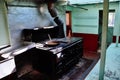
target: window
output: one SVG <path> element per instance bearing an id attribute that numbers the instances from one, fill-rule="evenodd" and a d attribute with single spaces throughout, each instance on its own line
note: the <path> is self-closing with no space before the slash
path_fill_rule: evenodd
<path id="1" fill-rule="evenodd" d="M 114 27 L 115 15 L 115 11 L 110 11 L 108 15 L 109 15 L 108 18 L 108 26 L 110 27 Z"/>
<path id="2" fill-rule="evenodd" d="M 4 5 L 4 1 L 2 0 L 0 0 L 0 50 L 4 49 L 5 48 L 10 46 L 10 38 L 8 26 L 7 20 L 7 16 L 5 15 L 7 15 L 5 6 Z"/>

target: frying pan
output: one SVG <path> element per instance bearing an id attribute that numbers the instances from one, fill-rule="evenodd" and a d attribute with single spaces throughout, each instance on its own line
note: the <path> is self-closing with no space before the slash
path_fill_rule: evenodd
<path id="1" fill-rule="evenodd" d="M 49 40 L 51 41 L 47 41 L 46 44 L 45 42 L 46 46 L 50 46 L 51 47 L 59 45 L 60 42 L 59 41 L 55 41 Z"/>

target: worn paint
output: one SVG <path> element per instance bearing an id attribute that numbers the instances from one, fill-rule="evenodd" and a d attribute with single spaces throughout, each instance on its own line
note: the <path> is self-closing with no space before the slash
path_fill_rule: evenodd
<path id="1" fill-rule="evenodd" d="M 120 80 L 120 75 L 119 77 L 120 73 L 120 58 L 119 60 L 120 57 L 120 53 L 119 55 L 120 51 L 120 45 L 119 43 L 117 48 L 115 43 L 113 43 L 107 48 L 106 57 L 105 72 L 104 76 L 104 80 Z M 86 80 L 99 80 L 99 73 L 100 59 L 98 62 L 88 75 L 85 79 Z"/>

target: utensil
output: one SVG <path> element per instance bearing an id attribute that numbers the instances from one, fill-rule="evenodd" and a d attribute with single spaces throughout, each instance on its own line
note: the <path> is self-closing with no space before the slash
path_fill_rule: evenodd
<path id="1" fill-rule="evenodd" d="M 52 40 L 50 34 L 48 34 L 49 40 L 51 41 Z"/>

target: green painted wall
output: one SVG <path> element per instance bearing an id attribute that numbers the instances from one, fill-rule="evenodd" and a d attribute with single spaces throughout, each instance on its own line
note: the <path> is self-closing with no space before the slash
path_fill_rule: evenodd
<path id="1" fill-rule="evenodd" d="M 115 24 L 114 35 L 119 35 L 120 37 L 120 3 L 119 1 L 118 6 L 116 10 L 116 14 L 115 19 L 116 20 Z"/>
<path id="2" fill-rule="evenodd" d="M 76 8 L 72 9 L 72 31 L 76 33 L 86 33 L 97 34 L 98 32 L 98 11 L 96 5 L 91 5 L 93 6 L 89 5 L 85 5 L 87 6 L 81 6 L 87 9 L 89 10 L 79 9 L 81 8 Z"/>
<path id="3" fill-rule="evenodd" d="M 67 9 L 71 11 L 72 11 L 72 29 L 73 33 L 78 33 L 93 34 L 99 34 L 100 32 L 99 28 L 100 29 L 102 28 L 99 24 L 99 10 L 103 10 L 103 4 L 101 3 L 98 4 L 90 4 L 82 5 L 78 7 L 71 7 Z M 117 29 L 117 28 L 115 25 L 113 28 L 109 27 L 108 30 L 108 43 L 111 43 L 112 41 L 112 37 L 116 32 L 117 31 L 113 31 Z M 109 9 L 112 10 L 117 10 L 118 6 L 118 2 L 114 2 L 109 4 Z M 86 9 L 81 9 L 84 8 Z M 87 9 L 89 10 L 84 10 Z M 117 24 L 116 22 L 115 24 Z"/>
<path id="4" fill-rule="evenodd" d="M 76 8 L 72 7 L 71 12 L 72 10 L 72 26 L 73 32 L 78 33 L 83 33 L 94 34 L 98 34 L 99 24 L 99 10 L 102 10 L 103 9 L 103 5 L 101 4 L 93 4 L 89 5 L 82 5 Z M 118 3 L 110 3 L 109 9 L 116 9 L 118 7 Z M 89 10 L 87 10 L 81 9 L 81 8 L 85 8 Z"/>

